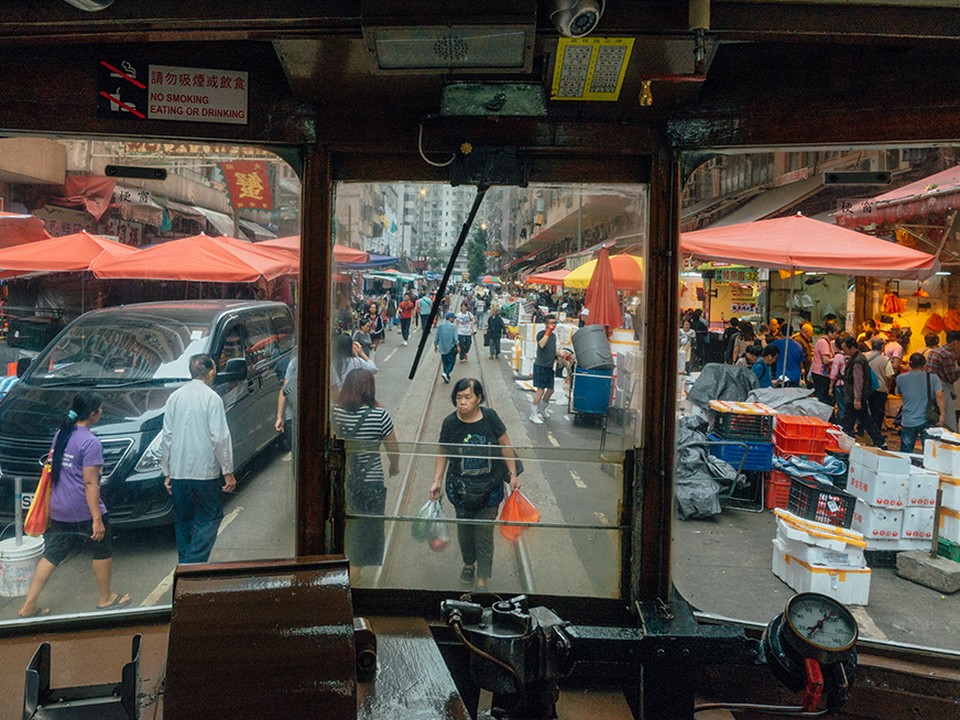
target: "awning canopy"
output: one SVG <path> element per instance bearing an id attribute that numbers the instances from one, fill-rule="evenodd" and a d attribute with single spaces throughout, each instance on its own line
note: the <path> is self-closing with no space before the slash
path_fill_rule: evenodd
<path id="1" fill-rule="evenodd" d="M 11 277 L 24 274 L 43 272 L 74 272 L 87 270 L 94 261 L 102 256 L 109 257 L 119 257 L 138 252 L 135 248 L 82 231 L 77 233 L 20 245 L 0 250 L 0 277 Z"/>
<path id="2" fill-rule="evenodd" d="M 287 253 L 228 237 L 212 237 L 201 234 L 160 244 L 128 256 L 106 260 L 101 258 L 94 262 L 91 268 L 96 276 L 102 278 L 118 278 L 210 282 L 255 282 L 275 279 L 279 276 L 297 274 L 297 264 Z"/>
<path id="3" fill-rule="evenodd" d="M 782 213 L 789 210 L 818 192 L 824 187 L 822 175 L 768 189 L 745 203 L 741 207 L 708 226 L 711 228 L 720 227 L 754 221 L 768 218 L 772 215 Z"/>
<path id="4" fill-rule="evenodd" d="M 525 279 L 525 283 L 530 285 L 543 284 L 541 285 L 563 286 L 563 281 L 571 272 L 564 269 L 530 275 Z"/>
<path id="5" fill-rule="evenodd" d="M 934 256 L 868 235 L 798 215 L 787 217 L 695 231 L 681 234 L 680 249 L 684 255 L 698 261 L 714 261 L 785 270 L 802 270 L 864 276 L 924 279 L 934 274 L 940 267 Z"/>
<path id="6" fill-rule="evenodd" d="M 239 223 L 241 230 L 249 234 L 254 242 L 272 239 L 276 239 L 276 235 L 257 223 L 240 218 Z"/>
<path id="7" fill-rule="evenodd" d="M 642 290 L 643 274 L 643 259 L 637 256 L 625 254 L 609 256 L 609 263 L 611 268 L 613 285 L 618 290 Z M 588 288 L 598 264 L 598 259 L 594 259 L 580 266 L 569 273 L 563 280 L 563 285 L 568 288 L 575 288 L 584 289 Z M 606 248 L 602 248 L 600 253 L 607 253 Z"/>
<path id="8" fill-rule="evenodd" d="M 214 229 L 222 235 L 228 236 L 232 236 L 234 229 L 234 225 L 233 218 L 223 213 L 194 205 L 193 209 L 200 213 Z"/>
<path id="9" fill-rule="evenodd" d="M 894 222 L 902 222 L 917 218 L 960 210 L 960 166 L 956 166 L 867 200 L 856 201 L 850 209 L 839 212 L 836 216 L 836 224 L 846 228 L 854 228 Z"/>

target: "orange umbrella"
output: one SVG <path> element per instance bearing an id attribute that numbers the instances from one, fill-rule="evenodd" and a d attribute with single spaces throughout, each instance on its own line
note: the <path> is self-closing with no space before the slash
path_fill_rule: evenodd
<path id="1" fill-rule="evenodd" d="M 605 327 L 608 337 L 612 334 L 612 330 L 622 325 L 622 314 L 607 247 L 599 251 L 595 268 L 588 286 L 584 304 L 589 311 L 586 324 L 598 324 Z"/>
<path id="2" fill-rule="evenodd" d="M 0 212 L 0 248 L 4 248 L 47 239 L 51 236 L 46 232 L 43 220 L 32 215 L 6 212 Z"/>
<path id="3" fill-rule="evenodd" d="M 369 261 L 369 253 L 358 249 L 338 244 L 334 244 L 334 261 L 337 263 L 365 263 Z M 299 256 L 300 250 L 300 235 L 289 236 L 263 241 L 256 243 L 257 246 L 272 247 L 295 251 Z"/>
<path id="4" fill-rule="evenodd" d="M 167 242 L 123 257 L 109 259 L 99 258 L 90 267 L 98 278 L 173 280 L 207 282 L 258 282 L 296 273 L 298 269 L 296 263 L 279 255 L 273 250 L 232 238 L 220 237 L 214 238 L 202 234 Z"/>
<path id="5" fill-rule="evenodd" d="M 10 277 L 23 274 L 41 272 L 72 272 L 88 270 L 93 261 L 102 256 L 109 258 L 122 256 L 138 252 L 133 247 L 92 234 L 84 231 L 73 234 L 46 239 L 5 248 L 0 251 L 0 277 Z"/>

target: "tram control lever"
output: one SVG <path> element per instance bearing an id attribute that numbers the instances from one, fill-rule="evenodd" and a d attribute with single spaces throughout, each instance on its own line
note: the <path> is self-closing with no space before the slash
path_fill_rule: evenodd
<path id="1" fill-rule="evenodd" d="M 803 592 L 789 599 L 785 611 L 771 620 L 760 641 L 749 639 L 740 626 L 699 624 L 686 601 L 637 603 L 640 628 L 571 625 L 543 606 L 530 608 L 526 594 L 495 602 L 488 608 L 472 602 L 449 600 L 441 601 L 441 617 L 469 652 L 469 672 L 472 683 L 493 693 L 492 716 L 511 720 L 556 718 L 560 681 L 582 668 L 606 668 L 603 674 L 638 690 L 638 697 L 628 698 L 638 717 L 666 720 L 693 718 L 696 711 L 712 708 L 744 709 L 742 702 L 695 706 L 696 684 L 678 678 L 692 678 L 697 667 L 709 665 L 742 665 L 765 666 L 789 689 L 802 695 L 802 706 L 763 705 L 769 714 L 834 713 L 845 703 L 856 666 L 857 623 L 843 605 L 829 597 Z M 825 710 L 818 709 L 826 696 Z"/>

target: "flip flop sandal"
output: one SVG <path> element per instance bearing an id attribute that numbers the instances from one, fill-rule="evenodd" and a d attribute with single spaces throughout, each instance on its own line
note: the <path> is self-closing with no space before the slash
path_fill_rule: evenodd
<path id="1" fill-rule="evenodd" d="M 132 599 L 128 594 L 120 594 L 118 593 L 115 599 L 109 604 L 105 606 L 96 605 L 96 610 L 101 611 L 119 609 L 127 606 L 131 603 Z"/>
<path id="2" fill-rule="evenodd" d="M 50 608 L 39 608 L 32 613 L 22 615 L 18 615 L 18 618 L 25 619 L 31 618 L 42 617 L 49 615 L 51 611 Z"/>

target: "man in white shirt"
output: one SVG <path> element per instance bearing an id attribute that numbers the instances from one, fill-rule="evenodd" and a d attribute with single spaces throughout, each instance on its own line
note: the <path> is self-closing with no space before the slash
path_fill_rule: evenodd
<path id="1" fill-rule="evenodd" d="M 165 485 L 173 500 L 173 511 L 179 564 L 207 562 L 223 517 L 223 510 L 220 492 L 232 492 L 236 484 L 233 472 L 232 442 L 222 398 L 211 388 L 217 373 L 216 365 L 208 354 L 193 355 L 190 360 L 191 381 L 171 394 L 166 403 L 161 441 L 161 468 L 165 478 Z"/>

